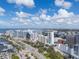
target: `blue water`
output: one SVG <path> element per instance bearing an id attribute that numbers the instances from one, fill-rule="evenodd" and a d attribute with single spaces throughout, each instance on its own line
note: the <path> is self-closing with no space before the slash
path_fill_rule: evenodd
<path id="1" fill-rule="evenodd" d="M 7 29 L 0 29 L 0 33 L 5 33 Z"/>

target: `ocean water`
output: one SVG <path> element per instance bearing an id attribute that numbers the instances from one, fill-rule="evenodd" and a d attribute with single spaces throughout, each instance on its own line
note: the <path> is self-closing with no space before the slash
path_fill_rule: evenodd
<path id="1" fill-rule="evenodd" d="M 0 33 L 4 33 L 7 32 L 5 31 L 9 29 L 1 29 L 0 28 Z"/>

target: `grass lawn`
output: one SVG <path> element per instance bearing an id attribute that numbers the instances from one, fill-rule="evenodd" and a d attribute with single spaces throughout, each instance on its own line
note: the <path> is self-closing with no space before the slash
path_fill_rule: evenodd
<path id="1" fill-rule="evenodd" d="M 13 54 L 11 59 L 19 59 L 19 57 L 17 55 Z"/>
<path id="2" fill-rule="evenodd" d="M 58 52 L 55 51 L 52 46 L 46 46 L 49 48 L 43 47 L 46 45 L 42 44 L 44 43 L 38 42 L 36 44 L 29 42 L 24 42 L 36 48 L 38 48 L 38 52 L 44 54 L 44 55 L 46 58 L 47 59 L 64 59 L 62 55 Z M 43 53 L 46 51 L 48 53 Z"/>

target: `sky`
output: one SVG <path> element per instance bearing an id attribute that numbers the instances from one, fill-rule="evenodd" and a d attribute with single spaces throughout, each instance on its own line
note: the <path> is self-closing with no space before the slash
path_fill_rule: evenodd
<path id="1" fill-rule="evenodd" d="M 79 0 L 0 0 L 0 28 L 55 28 L 70 29 L 79 29 Z"/>

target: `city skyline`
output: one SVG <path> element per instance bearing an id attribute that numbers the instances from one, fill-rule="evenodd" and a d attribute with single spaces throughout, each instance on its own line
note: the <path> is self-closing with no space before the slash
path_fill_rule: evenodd
<path id="1" fill-rule="evenodd" d="M 79 6 L 78 8 L 79 4 L 79 0 L 1 0 L 0 3 L 0 28 L 40 28 L 38 27 L 43 28 L 56 28 L 60 29 L 58 28 L 67 29 L 79 29 L 78 27 L 79 23 L 79 18 L 78 20 L 79 16 Z"/>

